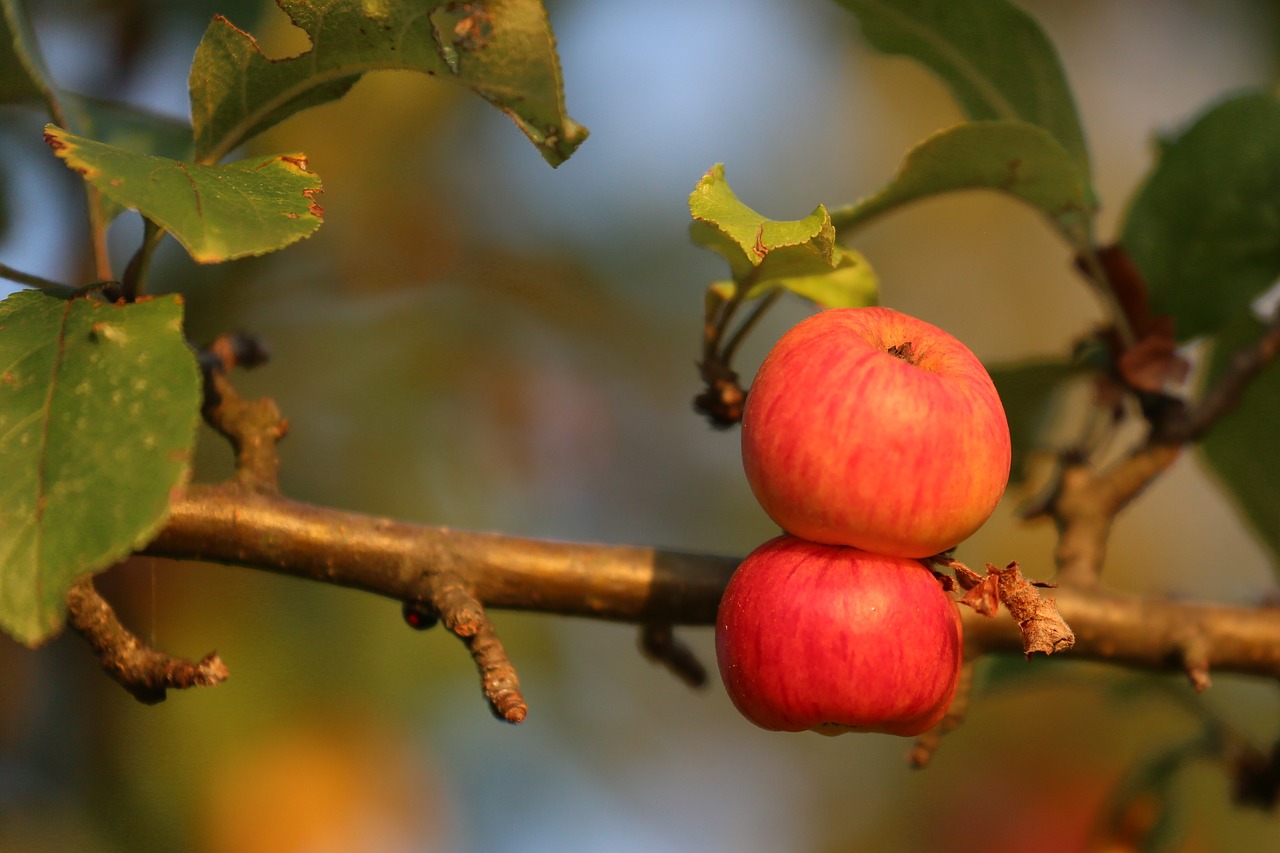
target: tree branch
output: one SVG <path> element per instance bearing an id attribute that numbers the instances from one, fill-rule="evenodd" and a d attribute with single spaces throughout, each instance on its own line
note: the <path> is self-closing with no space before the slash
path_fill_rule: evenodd
<path id="1" fill-rule="evenodd" d="M 194 486 L 172 506 L 168 525 L 143 553 L 155 556 L 238 565 L 368 591 L 402 602 L 410 625 L 427 626 L 437 617 L 472 651 L 490 707 L 499 718 L 518 723 L 527 713 L 516 675 L 486 615 L 486 608 L 514 609 L 640 624 L 642 651 L 692 683 L 704 677 L 700 666 L 671 632 L 675 625 L 711 625 L 737 559 L 641 547 L 566 543 L 424 526 L 296 502 L 278 494 L 276 444 L 287 426 L 271 400 L 243 401 L 224 377 L 227 369 L 243 361 L 230 340 L 207 351 L 205 418 L 231 440 L 237 451 L 236 476 L 226 483 Z M 1107 469 L 1096 472 L 1083 463 L 1065 467 L 1060 485 L 1043 510 L 1059 525 L 1058 578 L 1069 583 L 1053 595 L 1058 612 L 1077 636 L 1072 656 L 1156 671 L 1183 670 L 1199 691 L 1208 686 L 1210 670 L 1280 677 L 1280 610 L 1181 603 L 1117 594 L 1096 583 L 1111 525 L 1117 513 L 1176 460 L 1181 444 L 1150 440 Z M 1024 636 L 1014 620 L 963 613 L 969 659 L 989 652 L 1024 652 Z M 1261 348 L 1259 359 L 1274 357 L 1272 349 Z M 1257 373 L 1251 363 L 1240 373 Z"/>
<path id="2" fill-rule="evenodd" d="M 423 526 L 297 502 L 275 494 L 257 492 L 230 483 L 191 486 L 186 496 L 174 503 L 166 527 L 144 552 L 151 555 L 245 566 L 371 592 L 398 600 L 434 601 L 436 578 L 447 572 L 461 579 L 477 602 L 488 608 L 527 610 L 635 623 L 713 624 L 720 595 L 738 560 L 648 548 L 564 543 Z"/>
<path id="3" fill-rule="evenodd" d="M 640 547 L 566 543 L 423 526 L 314 506 L 225 484 L 192 487 L 187 496 L 175 503 L 169 523 L 144 553 L 154 556 L 232 564 L 364 590 L 400 601 L 434 601 L 439 577 L 458 578 L 473 599 L 483 607 L 595 618 L 644 625 L 712 625 L 724 587 L 738 559 Z M 1069 656 L 1156 671 L 1185 671 L 1199 679 L 1215 670 L 1280 678 L 1280 609 L 1271 606 L 1241 607 L 1178 602 L 1122 594 L 1095 587 L 1066 587 L 1048 592 L 1077 637 Z M 1016 624 L 1009 618 L 991 619 L 967 612 L 962 615 L 970 653 L 1023 653 L 1023 640 Z"/>
<path id="4" fill-rule="evenodd" d="M 1280 355 L 1280 307 L 1277 307 L 1261 336 L 1252 344 L 1244 347 L 1234 354 L 1228 367 L 1200 402 L 1198 407 L 1188 413 L 1182 430 L 1188 440 L 1198 440 L 1203 438 L 1217 421 L 1237 407 L 1246 389 L 1260 373 Z"/>
<path id="5" fill-rule="evenodd" d="M 1117 514 L 1177 460 L 1182 448 L 1176 444 L 1149 443 L 1140 447 L 1126 457 L 1100 472 L 1084 461 L 1069 461 L 1063 464 L 1054 493 L 1041 511 L 1051 516 L 1058 531 L 1058 538 L 1054 553 L 1058 581 L 1065 586 L 1087 587 L 1096 585 L 1101 573 L 1111 529 Z"/>
<path id="6" fill-rule="evenodd" d="M 639 641 L 640 650 L 648 659 L 663 666 L 676 677 L 690 687 L 698 688 L 704 686 L 707 680 L 707 671 L 691 650 L 674 633 L 673 627 L 668 623 L 660 624 L 650 623 L 641 626 Z"/>
<path id="7" fill-rule="evenodd" d="M 91 579 L 86 579 L 72 588 L 67 597 L 69 626 L 84 638 L 97 655 L 104 671 L 142 703 L 155 704 L 165 700 L 167 688 L 185 689 L 196 686 L 218 685 L 228 677 L 227 668 L 218 655 L 212 652 L 197 663 L 166 655 L 150 647 L 121 624 L 114 611 L 95 589 Z"/>

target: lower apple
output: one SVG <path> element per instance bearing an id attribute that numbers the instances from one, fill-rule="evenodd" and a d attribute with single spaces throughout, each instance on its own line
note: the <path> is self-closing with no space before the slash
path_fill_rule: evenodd
<path id="1" fill-rule="evenodd" d="M 861 731 L 913 736 L 933 727 L 944 715 L 954 695 L 962 657 L 962 628 L 956 605 L 933 574 L 915 559 L 878 555 L 848 547 L 818 544 L 784 534 L 755 549 L 733 574 L 719 606 L 715 640 L 718 664 L 728 695 L 745 718 L 765 729 L 787 731 L 813 730 L 825 734 Z"/>

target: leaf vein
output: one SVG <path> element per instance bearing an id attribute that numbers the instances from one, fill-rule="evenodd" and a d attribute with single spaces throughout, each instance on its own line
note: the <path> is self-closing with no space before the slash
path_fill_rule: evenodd
<path id="1" fill-rule="evenodd" d="M 934 49 L 942 59 L 951 65 L 959 75 L 965 78 L 988 104 L 997 116 L 1014 120 L 1022 117 L 1013 104 L 1008 101 L 985 75 L 948 42 L 926 27 L 922 26 L 913 18 L 891 5 L 875 0 L 862 0 L 866 5 L 874 8 L 882 15 L 893 20 L 904 29 Z"/>
<path id="2" fill-rule="evenodd" d="M 74 300 L 68 300 L 63 309 L 56 338 L 56 346 L 50 381 L 46 394 L 40 429 L 35 488 L 36 498 L 33 517 L 33 561 L 36 568 L 33 579 L 36 601 L 43 600 L 42 572 L 38 569 L 42 564 L 44 545 L 43 520 L 47 505 L 47 467 L 54 397 L 58 387 L 60 373 L 65 354 L 67 329 Z"/>

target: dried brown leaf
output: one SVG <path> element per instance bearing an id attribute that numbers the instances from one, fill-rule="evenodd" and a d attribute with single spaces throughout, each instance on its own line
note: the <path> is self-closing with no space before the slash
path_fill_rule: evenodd
<path id="1" fill-rule="evenodd" d="M 999 599 L 1008 609 L 1018 624 L 1023 636 L 1024 653 L 1029 657 L 1036 652 L 1050 654 L 1068 649 L 1075 643 L 1074 633 L 1060 615 L 1053 600 L 1043 598 L 1037 590 L 1021 573 L 1017 563 L 1013 562 L 1003 569 L 987 564 L 989 575 L 998 578 Z"/>
<path id="2" fill-rule="evenodd" d="M 939 583 L 945 592 L 954 592 L 957 587 L 956 580 L 951 576 L 935 570 L 930 569 L 931 573 Z"/>
<path id="3" fill-rule="evenodd" d="M 983 583 L 985 578 L 962 563 L 956 560 L 951 560 L 947 565 L 954 573 L 957 581 L 964 590 L 971 590 Z"/>
<path id="4" fill-rule="evenodd" d="M 1153 322 L 1141 338 L 1122 352 L 1117 360 L 1117 367 L 1128 386 L 1142 391 L 1159 392 L 1169 383 L 1179 383 L 1185 380 L 1190 368 L 1189 362 L 1178 353 L 1172 323 Z"/>
<path id="5" fill-rule="evenodd" d="M 967 593 L 960 599 L 960 603 L 970 607 L 983 616 L 993 617 L 998 613 L 999 605 L 999 577 L 993 574 L 989 574 L 975 585 L 969 588 Z"/>
<path id="6" fill-rule="evenodd" d="M 1106 280 L 1099 283 L 1111 290 L 1124 313 L 1130 327 L 1138 331 L 1143 331 L 1150 319 L 1150 304 L 1148 287 L 1140 271 L 1126 250 L 1121 245 L 1110 245 L 1097 248 L 1096 259 Z M 1092 273 L 1088 265 L 1081 259 L 1077 259 L 1077 268 L 1086 273 Z"/>

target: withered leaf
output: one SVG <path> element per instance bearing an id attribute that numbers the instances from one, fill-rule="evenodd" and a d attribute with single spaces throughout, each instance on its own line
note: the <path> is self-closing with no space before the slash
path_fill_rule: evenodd
<path id="1" fill-rule="evenodd" d="M 984 582 L 984 577 L 971 569 L 961 562 L 957 560 L 951 560 L 946 564 L 954 573 L 957 581 L 964 590 L 971 590 Z"/>
<path id="2" fill-rule="evenodd" d="M 1190 368 L 1189 362 L 1179 354 L 1172 323 L 1153 321 L 1139 339 L 1121 353 L 1117 360 L 1117 368 L 1124 379 L 1131 387 L 1148 392 L 1159 392 L 1169 383 L 1179 383 L 1185 380 Z M 1156 320 L 1170 320 L 1165 316 Z"/>
<path id="3" fill-rule="evenodd" d="M 1023 636 L 1024 653 L 1029 657 L 1036 652 L 1050 654 L 1068 649 L 1075 643 L 1074 633 L 1060 615 L 1053 600 L 1042 598 L 1036 588 L 1024 578 L 1017 563 L 1013 561 L 1004 570 L 988 563 L 989 576 L 998 578 L 999 598 L 1008 609 L 1018 624 Z"/>
<path id="4" fill-rule="evenodd" d="M 960 599 L 960 603 L 970 607 L 983 616 L 993 617 L 997 614 L 999 606 L 999 577 L 993 574 L 989 574 L 975 585 L 969 588 L 967 593 Z"/>
<path id="5" fill-rule="evenodd" d="M 935 570 L 930 569 L 931 573 L 939 583 L 945 592 L 953 592 L 956 588 L 956 580 L 951 576 Z"/>

